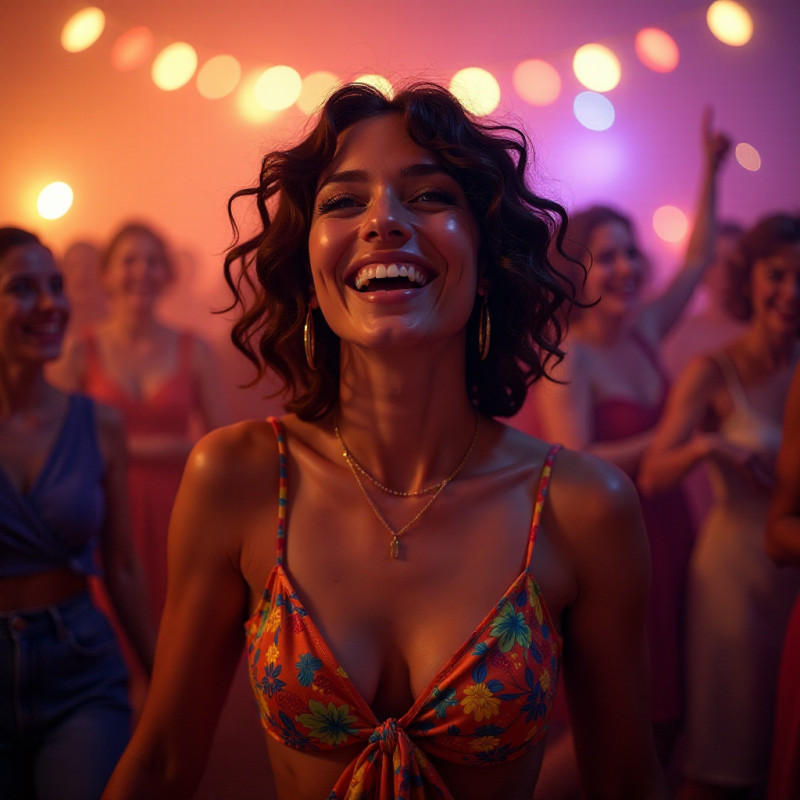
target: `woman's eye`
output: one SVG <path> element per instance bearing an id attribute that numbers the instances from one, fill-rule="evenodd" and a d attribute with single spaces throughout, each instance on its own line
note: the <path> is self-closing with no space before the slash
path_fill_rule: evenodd
<path id="1" fill-rule="evenodd" d="M 452 192 L 443 188 L 432 188 L 423 190 L 419 192 L 412 197 L 412 202 L 428 202 L 439 203 L 449 205 L 453 205 L 457 204 L 457 196 Z"/>
<path id="2" fill-rule="evenodd" d="M 353 208 L 358 205 L 358 201 L 353 195 L 346 193 L 341 193 L 319 201 L 317 207 L 318 213 L 322 214 L 336 210 Z"/>

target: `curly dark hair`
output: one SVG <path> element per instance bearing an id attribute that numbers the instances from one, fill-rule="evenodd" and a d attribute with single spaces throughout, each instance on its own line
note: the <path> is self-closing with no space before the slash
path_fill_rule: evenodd
<path id="1" fill-rule="evenodd" d="M 533 381 L 547 375 L 551 360 L 559 361 L 565 356 L 559 346 L 565 331 L 558 309 L 576 301 L 572 283 L 549 262 L 548 249 L 554 240 L 559 251 L 567 216 L 560 204 L 536 195 L 528 186 L 526 174 L 532 154 L 526 136 L 513 126 L 475 119 L 448 90 L 431 83 L 414 83 L 390 99 L 372 86 L 353 82 L 338 89 L 327 99 L 310 133 L 292 148 L 270 152 L 263 158 L 258 185 L 234 192 L 227 205 L 235 241 L 225 256 L 224 273 L 235 300 L 222 312 L 238 309 L 239 317 L 230 334 L 234 345 L 257 367 L 256 383 L 269 368 L 276 372 L 287 395 L 286 409 L 305 419 L 318 419 L 330 411 L 339 398 L 339 340 L 318 312 L 314 312 L 317 371 L 307 367 L 303 345 L 303 326 L 309 302 L 311 281 L 308 240 L 319 178 L 336 154 L 338 135 L 357 122 L 389 113 L 399 113 L 413 142 L 435 155 L 443 169 L 460 183 L 480 231 L 479 260 L 488 283 L 491 318 L 491 347 L 487 359 L 480 361 L 477 342 L 480 306 L 478 297 L 468 322 L 467 338 L 476 343 L 466 354 L 467 389 L 472 403 L 487 416 L 511 416 L 519 410 Z M 262 229 L 251 238 L 241 242 L 233 205 L 242 198 L 254 198 Z"/>
<path id="2" fill-rule="evenodd" d="M 747 322 L 753 317 L 753 306 L 750 289 L 752 273 L 755 262 L 772 256 L 785 246 L 800 242 L 800 214 L 776 213 L 761 218 L 740 236 L 735 253 L 728 259 L 727 266 L 728 273 L 727 290 L 723 300 L 725 309 L 735 319 Z"/>
<path id="3" fill-rule="evenodd" d="M 37 236 L 33 233 L 17 227 L 8 226 L 6 227 L 0 227 L 0 258 L 2 258 L 12 249 L 19 246 L 23 246 L 36 245 L 45 247 Z"/>

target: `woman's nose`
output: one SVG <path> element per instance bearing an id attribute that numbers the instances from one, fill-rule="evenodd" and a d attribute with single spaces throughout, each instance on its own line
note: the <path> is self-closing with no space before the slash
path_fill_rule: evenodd
<path id="1" fill-rule="evenodd" d="M 373 200 L 365 217 L 361 233 L 363 239 L 373 241 L 381 241 L 398 240 L 403 242 L 410 238 L 412 231 L 409 219 L 409 213 L 404 204 L 390 192 L 384 192 Z"/>

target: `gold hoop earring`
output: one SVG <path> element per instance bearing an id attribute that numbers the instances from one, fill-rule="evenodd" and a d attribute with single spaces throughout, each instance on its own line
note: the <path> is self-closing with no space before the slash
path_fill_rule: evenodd
<path id="1" fill-rule="evenodd" d="M 486 360 L 490 349 L 491 331 L 491 321 L 487 294 L 483 294 L 479 320 L 478 339 L 479 354 L 481 362 Z"/>
<path id="2" fill-rule="evenodd" d="M 309 306 L 306 313 L 304 325 L 304 349 L 306 361 L 309 368 L 313 371 L 317 371 L 315 360 L 315 345 L 314 324 L 312 310 L 311 306 Z"/>

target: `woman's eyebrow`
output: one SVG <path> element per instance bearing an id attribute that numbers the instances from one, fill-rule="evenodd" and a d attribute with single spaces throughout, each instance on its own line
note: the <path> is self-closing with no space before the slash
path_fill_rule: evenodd
<path id="1" fill-rule="evenodd" d="M 319 191 L 327 185 L 333 183 L 342 183 L 346 182 L 357 183 L 362 183 L 369 180 L 369 173 L 364 170 L 345 170 L 332 173 L 321 181 L 317 191 Z M 403 167 L 400 171 L 400 176 L 404 178 L 409 177 L 417 177 L 438 174 L 447 174 L 443 168 L 437 164 L 433 163 L 420 162 Z"/>

